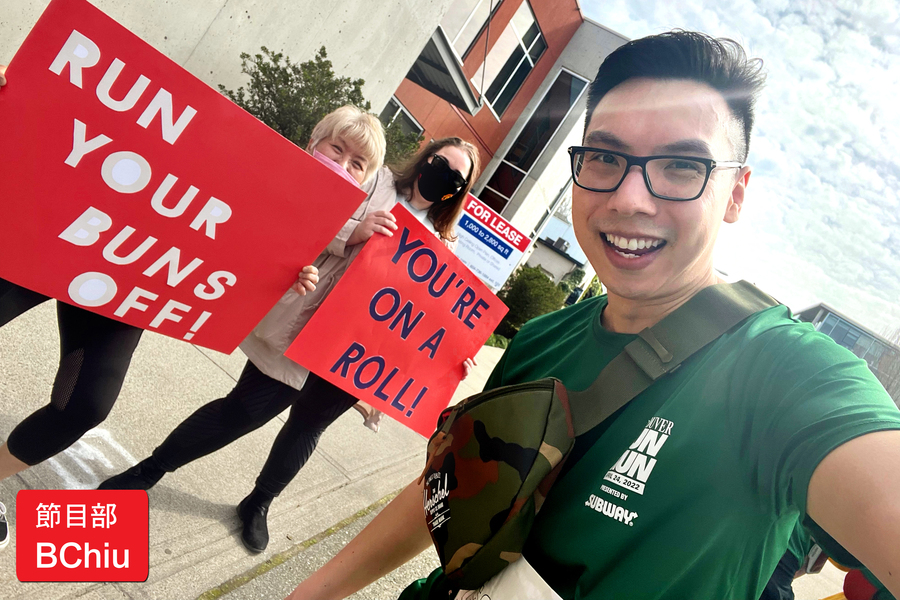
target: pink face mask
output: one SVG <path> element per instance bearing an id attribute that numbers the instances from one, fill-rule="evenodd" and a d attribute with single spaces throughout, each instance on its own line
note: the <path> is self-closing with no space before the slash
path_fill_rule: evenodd
<path id="1" fill-rule="evenodd" d="M 360 185 L 355 178 L 349 174 L 346 170 L 337 163 L 317 150 L 314 150 L 313 157 L 333 171 L 351 183 L 359 189 Z"/>

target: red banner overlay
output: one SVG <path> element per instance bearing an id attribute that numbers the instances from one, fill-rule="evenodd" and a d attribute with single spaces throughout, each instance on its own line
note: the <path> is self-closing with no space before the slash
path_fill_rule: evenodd
<path id="1" fill-rule="evenodd" d="M 403 207 L 397 205 L 392 212 L 396 215 L 398 228 L 392 237 L 377 235 L 372 237 L 329 296 L 287 351 L 286 356 L 423 435 L 429 436 L 433 432 L 438 414 L 447 406 L 463 375 L 463 360 L 475 355 L 507 311 L 507 307 L 432 234 Z"/>
<path id="2" fill-rule="evenodd" d="M 312 263 L 363 199 L 363 193 L 83 0 L 53 0 L 12 61 L 7 74 L 9 82 L 0 92 L 0 129 L 5 153 L 0 168 L 3 191 L 0 214 L 8 226 L 0 238 L 0 276 L 22 286 L 121 321 L 224 352 L 231 352 L 291 285 L 302 266 Z"/>
<path id="3" fill-rule="evenodd" d="M 16 575 L 22 582 L 54 581 L 93 581 L 146 581 L 149 570 L 149 513 L 147 492 L 132 490 L 23 490 L 18 492 L 16 499 Z"/>

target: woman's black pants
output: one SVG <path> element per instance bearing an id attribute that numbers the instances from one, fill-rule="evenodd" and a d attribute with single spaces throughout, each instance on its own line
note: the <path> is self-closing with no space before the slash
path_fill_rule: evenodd
<path id="1" fill-rule="evenodd" d="M 58 301 L 57 311 L 61 348 L 61 358 L 52 390 L 49 404 L 34 412 L 13 429 L 6 442 L 11 455 L 29 465 L 35 465 L 64 450 L 76 441 L 88 430 L 102 422 L 107 416 L 118 397 L 134 351 L 141 336 L 143 330 Z M 0 326 L 4 325 L 30 309 L 48 300 L 48 297 L 0 279 Z"/>
<path id="2" fill-rule="evenodd" d="M 312 454 L 323 431 L 357 401 L 353 396 L 311 373 L 302 390 L 297 390 L 262 373 L 253 363 L 248 361 L 234 389 L 226 396 L 202 406 L 179 425 L 153 453 L 153 458 L 167 471 L 172 471 L 196 459 L 211 453 L 265 424 L 287 408 L 291 408 L 290 416 L 277 436 L 266 462 L 256 482 L 257 488 L 275 497 L 289 484 Z"/>

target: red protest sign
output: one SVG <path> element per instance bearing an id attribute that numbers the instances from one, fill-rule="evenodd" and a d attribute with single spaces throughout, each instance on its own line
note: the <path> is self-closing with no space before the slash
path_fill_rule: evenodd
<path id="1" fill-rule="evenodd" d="M 0 180 L 3 190 L 0 215 L 8 224 L 0 241 L 0 278 L 117 320 L 230 353 L 291 285 L 302 266 L 312 263 L 364 198 L 363 193 L 83 0 L 53 0 L 8 67 L 8 84 L 0 92 L 0 130 L 3 140 Z"/>
<path id="2" fill-rule="evenodd" d="M 21 490 L 16 497 L 16 576 L 21 581 L 146 581 L 149 570 L 149 525 L 147 492 L 140 490 Z"/>
<path id="3" fill-rule="evenodd" d="M 508 310 L 466 266 L 403 207 L 394 207 L 398 228 L 392 237 L 377 235 L 371 238 L 337 285 L 284 355 L 423 435 L 432 434 L 438 414 L 446 407 L 463 375 L 462 361 L 475 355 Z"/>

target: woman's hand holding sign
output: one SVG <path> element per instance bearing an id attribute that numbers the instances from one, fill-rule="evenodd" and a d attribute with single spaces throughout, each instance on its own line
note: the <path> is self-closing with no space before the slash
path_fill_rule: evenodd
<path id="1" fill-rule="evenodd" d="M 303 268 L 301 272 L 299 273 L 297 281 L 293 284 L 292 289 L 301 296 L 305 295 L 307 291 L 311 292 L 316 289 L 316 283 L 318 283 L 318 269 L 314 266 L 310 265 Z"/>
<path id="2" fill-rule="evenodd" d="M 6 85 L 6 80 L 5 75 L 6 69 L 6 65 L 0 65 L 0 87 Z"/>
<path id="3" fill-rule="evenodd" d="M 477 366 L 477 363 L 474 358 L 467 358 L 463 363 L 464 374 L 462 379 L 465 380 L 471 373 L 475 366 Z"/>
<path id="4" fill-rule="evenodd" d="M 359 224 L 353 232 L 346 243 L 347 246 L 351 246 L 365 242 L 369 239 L 377 232 L 385 235 L 389 237 L 393 235 L 393 231 L 397 229 L 396 218 L 391 212 L 381 210 L 369 214 Z"/>

